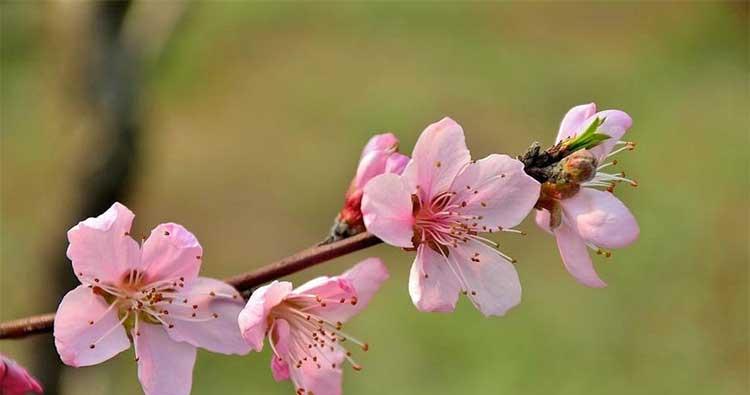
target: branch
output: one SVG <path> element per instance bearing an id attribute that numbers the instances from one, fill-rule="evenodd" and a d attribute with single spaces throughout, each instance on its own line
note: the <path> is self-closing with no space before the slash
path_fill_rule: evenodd
<path id="1" fill-rule="evenodd" d="M 323 262 L 381 243 L 378 238 L 366 232 L 340 241 L 325 245 L 312 247 L 247 273 L 237 275 L 224 280 L 235 287 L 239 291 L 249 291 L 258 286 L 268 282 L 303 270 Z M 31 335 L 52 331 L 54 320 L 54 313 L 41 315 L 23 318 L 6 322 L 0 324 L 0 339 L 22 338 Z"/>

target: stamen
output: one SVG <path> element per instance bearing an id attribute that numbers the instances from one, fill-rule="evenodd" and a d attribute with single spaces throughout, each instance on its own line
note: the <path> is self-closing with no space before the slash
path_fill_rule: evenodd
<path id="1" fill-rule="evenodd" d="M 90 349 L 94 349 L 96 345 L 108 336 L 115 330 L 122 325 L 129 316 L 130 312 L 130 310 L 128 310 L 121 320 L 110 328 L 102 335 L 89 346 Z"/>

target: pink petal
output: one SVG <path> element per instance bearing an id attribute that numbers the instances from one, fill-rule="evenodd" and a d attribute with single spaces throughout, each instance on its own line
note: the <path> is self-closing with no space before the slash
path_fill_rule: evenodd
<path id="1" fill-rule="evenodd" d="M 55 345 L 62 361 L 68 365 L 77 367 L 93 365 L 107 360 L 130 347 L 130 342 L 123 327 L 119 321 L 116 308 L 109 309 L 110 305 L 100 296 L 95 294 L 91 288 L 81 285 L 67 293 L 59 305 L 54 322 L 54 331 Z M 94 348 L 90 348 L 92 344 L 96 344 Z"/>
<path id="2" fill-rule="evenodd" d="M 335 348 L 335 351 L 330 352 L 328 348 L 321 349 L 316 349 L 320 367 L 317 367 L 315 363 L 308 361 L 302 364 L 300 368 L 293 367 L 289 373 L 297 389 L 304 389 L 306 394 L 340 395 L 342 392 L 342 363 L 345 358 L 344 353 L 340 348 Z"/>
<path id="3" fill-rule="evenodd" d="M 279 382 L 282 381 L 290 379 L 290 372 L 288 363 L 273 354 L 271 357 L 271 365 L 272 375 L 275 381 Z"/>
<path id="4" fill-rule="evenodd" d="M 43 392 L 41 385 L 28 373 L 26 369 L 11 359 L 0 354 L 0 393 L 7 395 L 22 395 L 28 392 L 34 392 L 40 394 Z"/>
<path id="5" fill-rule="evenodd" d="M 536 210 L 535 221 L 540 228 L 546 232 L 552 235 L 552 231 L 549 226 L 550 222 L 550 215 L 549 211 L 545 210 Z"/>
<path id="6" fill-rule="evenodd" d="M 603 119 L 604 123 L 599 128 L 599 132 L 611 137 L 590 150 L 595 157 L 602 163 L 607 155 L 611 152 L 617 142 L 620 141 L 626 132 L 632 125 L 632 118 L 626 113 L 619 110 L 606 110 L 596 114 L 584 123 L 587 127 L 596 118 Z"/>
<path id="7" fill-rule="evenodd" d="M 386 173 L 402 174 L 404 170 L 410 159 L 408 156 L 398 153 L 392 153 L 388 158 L 385 168 Z"/>
<path id="8" fill-rule="evenodd" d="M 389 161 L 390 156 L 394 153 L 398 146 L 398 140 L 392 133 L 387 133 L 374 136 L 369 140 L 362 152 L 355 177 L 350 188 L 357 189 L 363 188 L 370 179 L 385 172 Z"/>
<path id="9" fill-rule="evenodd" d="M 412 213 L 412 191 L 407 181 L 401 176 L 393 174 L 383 174 L 371 180 L 365 187 L 361 206 L 365 225 L 367 229 L 388 244 L 400 247 L 412 247 L 412 240 L 414 219 Z"/>
<path id="10" fill-rule="evenodd" d="M 560 126 L 557 137 L 555 141 L 557 143 L 567 138 L 580 133 L 584 130 L 583 126 L 584 122 L 596 112 L 596 103 L 590 103 L 588 104 L 579 105 L 570 109 L 563 119 Z"/>
<path id="11" fill-rule="evenodd" d="M 457 175 L 470 161 L 470 153 L 466 146 L 464 132 L 459 124 L 447 117 L 428 126 L 421 134 L 416 144 L 412 155 L 412 159 L 406 167 L 403 174 L 409 181 L 411 185 L 417 185 L 422 201 L 430 201 L 432 197 L 440 193 L 448 191 L 453 180 Z"/>
<path id="12" fill-rule="evenodd" d="M 455 180 L 452 190 L 457 193 L 451 201 L 460 206 L 456 210 L 463 214 L 482 218 L 474 221 L 481 226 L 486 226 L 486 230 L 495 230 L 499 227 L 508 228 L 518 225 L 529 213 L 539 198 L 540 184 L 524 172 L 522 163 L 505 155 L 493 154 L 466 167 Z"/>
<path id="13" fill-rule="evenodd" d="M 318 296 L 325 301 L 325 306 L 321 306 L 307 309 L 305 311 L 318 315 L 334 322 L 339 321 L 344 322 L 364 309 L 385 280 L 389 277 L 387 269 L 379 258 L 368 258 L 359 263 L 340 276 L 334 277 L 319 277 L 295 289 L 294 294 L 309 294 Z"/>
<path id="14" fill-rule="evenodd" d="M 473 241 L 468 244 L 452 249 L 450 258 L 460 269 L 459 274 L 463 276 L 465 280 L 467 295 L 475 306 L 479 310 L 486 316 L 502 316 L 513 307 L 520 303 L 522 290 L 518 275 L 513 264 L 497 254 L 497 251 L 481 242 Z"/>
<path id="15" fill-rule="evenodd" d="M 268 327 L 268 319 L 271 309 L 283 301 L 286 296 L 292 291 L 292 284 L 288 282 L 283 282 L 275 281 L 270 284 L 259 288 L 253 292 L 246 305 L 239 314 L 238 319 L 239 328 L 245 341 L 249 344 L 252 350 L 261 351 L 263 347 L 263 343 Z"/>
<path id="16" fill-rule="evenodd" d="M 390 277 L 387 268 L 379 258 L 367 258 L 345 272 L 340 277 L 349 282 L 356 292 L 357 301 L 356 305 L 348 308 L 347 318 L 350 317 L 364 309 L 375 294 L 380 288 L 383 283 Z"/>
<path id="17" fill-rule="evenodd" d="M 561 201 L 564 214 L 570 225 L 574 226 L 582 238 L 600 247 L 607 248 L 621 248 L 633 243 L 639 236 L 639 227 L 634 217 L 624 204 L 611 193 L 583 187 L 577 194 L 570 198 Z"/>
<path id="18" fill-rule="evenodd" d="M 386 166 L 391 153 L 383 151 L 375 151 L 367 154 L 362 157 L 359 163 L 355 177 L 352 182 L 350 189 L 361 189 L 373 178 L 381 174 L 385 173 Z"/>
<path id="19" fill-rule="evenodd" d="M 379 134 L 372 137 L 365 146 L 362 152 L 361 157 L 363 157 L 368 154 L 372 152 L 379 151 L 386 151 L 393 150 L 398 147 L 399 141 L 397 137 L 391 133 L 382 133 L 384 134 Z"/>
<path id="20" fill-rule="evenodd" d="M 295 366 L 299 358 L 299 355 L 296 361 L 290 353 L 290 347 L 295 341 L 303 344 L 314 343 L 308 332 L 295 332 L 284 319 L 276 319 L 273 326 L 272 337 L 277 355 L 272 356 L 272 372 L 275 380 L 279 381 L 291 378 L 297 389 L 304 389 L 306 394 L 332 394 L 337 395 L 341 393 L 342 377 L 341 365 L 345 358 L 344 353 L 337 344 L 332 351 L 327 347 L 315 348 L 305 351 L 307 358 L 299 368 Z M 315 356 L 318 362 L 312 361 Z"/>
<path id="21" fill-rule="evenodd" d="M 165 321 L 173 325 L 173 328 L 168 328 L 167 332 L 174 341 L 184 341 L 194 346 L 203 348 L 213 352 L 225 354 L 246 354 L 250 351 L 250 347 L 243 339 L 237 323 L 239 314 L 244 306 L 244 301 L 239 293 L 231 286 L 219 280 L 202 277 L 198 277 L 190 286 L 188 290 L 181 292 L 172 304 L 166 304 L 161 307 L 169 311 L 169 315 L 164 317 Z M 215 313 L 217 318 L 206 321 L 194 322 L 207 318 L 212 318 Z M 191 316 L 196 313 L 196 317 Z"/>
<path id="22" fill-rule="evenodd" d="M 277 382 L 289 379 L 290 377 L 290 370 L 289 363 L 286 361 L 291 359 L 289 352 L 289 344 L 291 340 L 290 335 L 290 327 L 287 321 L 283 319 L 276 319 L 273 328 L 273 333 L 270 333 L 275 346 L 274 348 L 278 354 L 272 353 L 271 366 L 273 377 Z"/>
<path id="23" fill-rule="evenodd" d="M 196 348 L 185 342 L 174 342 L 160 325 L 154 325 L 141 322 L 138 327 L 139 335 L 134 335 L 136 356 L 138 363 L 138 377 L 146 395 L 189 395 L 192 385 L 192 374 L 196 356 Z"/>
<path id="24" fill-rule="evenodd" d="M 423 244 L 418 247 L 416 259 L 411 268 L 409 282 L 409 291 L 412 301 L 418 310 L 428 312 L 449 312 L 454 311 L 460 289 L 460 285 L 455 275 L 449 268 L 445 258 L 430 248 Z"/>
<path id="25" fill-rule="evenodd" d="M 569 273 L 580 283 L 590 287 L 601 288 L 607 285 L 600 279 L 594 268 L 586 245 L 581 237 L 567 224 L 563 223 L 554 231 L 561 256 L 564 264 Z"/>
<path id="26" fill-rule="evenodd" d="M 196 278 L 200 269 L 202 254 L 202 248 L 193 234 L 180 225 L 172 223 L 168 223 L 159 225 L 153 229 L 150 236 L 143 244 L 143 263 L 147 281 L 152 282 L 183 278 L 186 285 Z"/>
<path id="27" fill-rule="evenodd" d="M 92 283 L 95 278 L 110 284 L 117 284 L 128 271 L 139 266 L 140 262 L 140 249 L 137 242 L 130 237 L 129 233 L 134 215 L 128 208 L 119 203 L 115 203 L 106 212 L 99 216 L 86 219 L 75 226 L 68 231 L 69 246 L 67 250 L 67 256 L 72 261 L 74 272 L 82 283 Z"/>

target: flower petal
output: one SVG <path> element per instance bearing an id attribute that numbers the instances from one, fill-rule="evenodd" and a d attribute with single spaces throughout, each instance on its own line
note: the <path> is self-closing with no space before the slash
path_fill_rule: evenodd
<path id="1" fill-rule="evenodd" d="M 41 385 L 28 373 L 26 369 L 13 360 L 0 354 L 0 393 L 7 395 L 22 395 L 28 392 L 34 392 L 40 394 L 43 392 Z"/>
<path id="2" fill-rule="evenodd" d="M 280 381 L 291 378 L 299 392 L 306 394 L 330 394 L 337 395 L 341 393 L 342 377 L 341 365 L 345 358 L 345 354 L 338 343 L 332 343 L 330 347 L 314 347 L 300 351 L 299 344 L 306 344 L 317 343 L 308 332 L 295 331 L 285 319 L 275 319 L 271 336 L 275 352 L 272 357 L 271 366 L 274 379 Z M 295 343 L 298 345 L 297 352 L 303 354 L 295 356 L 290 352 Z"/>
<path id="3" fill-rule="evenodd" d="M 412 213 L 412 202 L 411 198 L 412 192 L 406 180 L 401 176 L 393 174 L 383 174 L 372 179 L 365 187 L 361 206 L 366 229 L 388 244 L 400 247 L 412 247 L 413 228 L 414 220 Z"/>
<path id="4" fill-rule="evenodd" d="M 600 247 L 607 248 L 621 248 L 633 243 L 639 236 L 639 227 L 634 217 L 624 204 L 611 193 L 583 187 L 577 194 L 570 198 L 561 201 L 564 214 L 569 224 L 575 227 L 582 238 Z"/>
<path id="5" fill-rule="evenodd" d="M 535 221 L 540 228 L 546 232 L 551 235 L 553 234 L 550 225 L 550 212 L 545 209 L 543 210 L 536 210 Z"/>
<path id="6" fill-rule="evenodd" d="M 620 141 L 626 132 L 632 125 L 632 118 L 625 112 L 618 110 L 606 110 L 596 114 L 588 120 L 583 123 L 587 126 L 597 118 L 605 120 L 599 128 L 599 132 L 611 137 L 589 150 L 601 163 L 612 150 L 617 142 Z"/>
<path id="7" fill-rule="evenodd" d="M 93 365 L 107 360 L 130 347 L 130 342 L 123 327 L 119 321 L 116 308 L 112 308 L 104 299 L 87 286 L 81 285 L 66 294 L 59 305 L 54 322 L 54 331 L 55 345 L 62 361 L 68 365 L 77 367 Z"/>
<path id="8" fill-rule="evenodd" d="M 369 180 L 378 175 L 388 172 L 400 174 L 408 159 L 406 156 L 406 162 L 401 164 L 403 155 L 396 153 L 398 146 L 398 140 L 391 132 L 373 136 L 364 148 L 361 155 L 356 174 L 350 186 L 350 194 L 354 191 L 363 188 Z M 392 156 L 395 159 L 391 160 Z"/>
<path id="9" fill-rule="evenodd" d="M 475 306 L 479 310 L 486 316 L 502 316 L 513 307 L 520 303 L 522 291 L 520 281 L 514 265 L 498 254 L 494 249 L 483 243 L 471 240 L 470 244 L 465 244 L 451 250 L 451 255 L 448 259 L 453 259 L 460 269 L 460 273 L 465 279 L 467 295 Z"/>
<path id="10" fill-rule="evenodd" d="M 99 216 L 86 219 L 69 230 L 67 234 L 70 243 L 67 250 L 67 256 L 72 262 L 74 272 L 81 282 L 87 284 L 92 283 L 95 278 L 110 284 L 117 284 L 130 269 L 137 268 L 140 263 L 140 249 L 137 242 L 130 237 L 129 233 L 134 215 L 128 208 L 119 203 L 114 203 L 107 211 Z"/>
<path id="11" fill-rule="evenodd" d="M 198 277 L 191 285 L 189 289 L 178 294 L 175 298 L 174 303 L 161 306 L 170 312 L 163 319 L 174 326 L 166 331 L 174 341 L 185 341 L 194 346 L 203 348 L 212 352 L 244 355 L 250 351 L 250 347 L 244 340 L 238 327 L 238 316 L 244 305 L 244 301 L 239 293 L 231 286 L 219 280 L 202 277 Z M 199 320 L 210 319 L 207 321 Z"/>
<path id="12" fill-rule="evenodd" d="M 606 283 L 600 279 L 594 268 L 586 245 L 583 239 L 577 234 L 575 230 L 563 222 L 554 232 L 564 265 L 570 274 L 580 283 L 590 287 L 600 288 L 606 286 Z"/>
<path id="13" fill-rule="evenodd" d="M 196 357 L 196 348 L 185 342 L 174 342 L 160 325 L 140 323 L 138 329 L 140 335 L 134 335 L 136 356 L 138 363 L 138 377 L 146 395 L 189 395 L 192 385 L 192 374 Z"/>
<path id="14" fill-rule="evenodd" d="M 146 281 L 152 282 L 175 279 L 182 277 L 186 285 L 196 278 L 200 269 L 202 254 L 202 248 L 193 234 L 180 225 L 172 223 L 168 223 L 159 225 L 153 229 L 150 236 L 143 244 L 143 263 L 146 274 Z"/>
<path id="15" fill-rule="evenodd" d="M 356 292 L 357 303 L 346 308 L 342 315 L 347 319 L 352 316 L 363 310 L 381 286 L 389 277 L 388 270 L 380 258 L 368 258 L 360 262 L 342 274 L 340 277 L 349 282 Z"/>
<path id="16" fill-rule="evenodd" d="M 379 258 L 369 258 L 362 261 L 341 275 L 333 277 L 320 277 L 310 281 L 294 290 L 294 294 L 305 294 L 319 296 L 325 303 L 304 310 L 313 314 L 318 315 L 334 322 L 339 321 L 344 322 L 364 309 L 385 280 L 389 277 L 387 269 Z"/>
<path id="17" fill-rule="evenodd" d="M 381 151 L 392 151 L 398 147 L 399 141 L 395 135 L 391 133 L 384 133 L 375 135 L 369 139 L 362 152 L 361 157 L 363 157 L 372 152 Z"/>
<path id="18" fill-rule="evenodd" d="M 524 172 L 524 166 L 520 161 L 513 159 L 506 155 L 494 154 L 469 165 L 456 177 L 453 188 L 456 194 L 451 201 L 458 205 L 457 211 L 463 214 L 478 217 L 475 222 L 486 231 L 496 230 L 497 227 L 508 228 L 518 225 L 529 213 L 539 198 L 540 184 Z"/>
<path id="19" fill-rule="evenodd" d="M 291 360 L 291 356 L 289 354 L 289 344 L 291 340 L 290 335 L 290 327 L 287 321 L 283 319 L 276 319 L 273 326 L 273 330 L 271 334 L 271 340 L 275 345 L 274 350 L 276 351 L 272 354 L 271 361 L 271 367 L 274 380 L 278 382 L 289 379 L 290 377 L 290 368 L 287 360 Z"/>
<path id="20" fill-rule="evenodd" d="M 243 338 L 250 346 L 252 350 L 261 351 L 263 347 L 263 341 L 266 335 L 268 328 L 268 317 L 272 308 L 281 303 L 284 299 L 292 290 L 292 284 L 288 282 L 283 282 L 275 281 L 267 285 L 259 288 L 253 292 L 246 305 L 239 314 L 238 319 L 239 327 Z"/>
<path id="21" fill-rule="evenodd" d="M 391 154 L 388 158 L 385 168 L 385 173 L 393 173 L 398 175 L 402 174 L 404 170 L 410 159 L 407 155 L 404 155 L 396 152 Z"/>
<path id="22" fill-rule="evenodd" d="M 350 190 L 355 190 L 363 188 L 371 179 L 385 172 L 390 153 L 383 151 L 373 151 L 363 156 L 360 161 L 354 178 L 350 187 Z"/>
<path id="23" fill-rule="evenodd" d="M 413 303 L 419 311 L 432 312 L 449 312 L 454 311 L 460 289 L 460 285 L 456 276 L 451 270 L 443 256 L 423 244 L 418 247 L 416 259 L 411 268 L 409 282 L 409 292 Z"/>
<path id="24" fill-rule="evenodd" d="M 413 151 L 412 158 L 403 173 L 410 183 L 417 187 L 422 201 L 430 201 L 431 197 L 448 190 L 457 174 L 470 162 L 470 154 L 465 142 L 465 137 L 461 126 L 451 119 L 447 117 L 436 123 L 431 124 L 423 131 L 418 140 Z"/>
<path id="25" fill-rule="evenodd" d="M 299 368 L 293 368 L 290 373 L 293 382 L 298 390 L 304 389 L 304 394 L 313 394 L 340 395 L 342 391 L 343 376 L 341 366 L 341 362 L 336 363 L 335 369 L 325 361 L 319 369 L 311 363 L 305 363 Z M 337 350 L 337 353 L 343 355 L 343 352 Z M 328 357 L 328 360 L 334 360 L 334 358 Z M 343 356 L 337 359 L 344 360 Z"/>
<path id="26" fill-rule="evenodd" d="M 290 371 L 291 378 L 294 383 L 297 390 L 304 390 L 303 394 L 311 394 L 340 395 L 342 392 L 342 363 L 345 359 L 344 354 L 340 346 L 336 346 L 332 352 L 327 348 L 315 348 L 311 351 L 311 355 L 317 357 L 318 363 L 311 360 L 304 361 L 300 367 L 292 367 Z"/>
<path id="27" fill-rule="evenodd" d="M 596 113 L 596 103 L 590 103 L 588 104 L 579 105 L 570 109 L 563 119 L 561 123 L 555 143 L 557 143 L 567 138 L 578 134 L 584 130 L 583 125 L 586 120 L 594 114 Z"/>

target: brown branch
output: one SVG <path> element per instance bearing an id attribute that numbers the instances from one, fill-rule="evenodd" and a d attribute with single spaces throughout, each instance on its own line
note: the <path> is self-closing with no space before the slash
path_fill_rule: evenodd
<path id="1" fill-rule="evenodd" d="M 247 273 L 237 275 L 224 280 L 241 292 L 250 290 L 265 283 L 308 268 L 320 263 L 381 243 L 380 239 L 366 232 L 340 241 L 325 245 L 312 247 Z M 6 322 L 0 324 L 0 339 L 22 338 L 31 335 L 49 332 L 53 329 L 54 313 L 22 318 Z"/>

